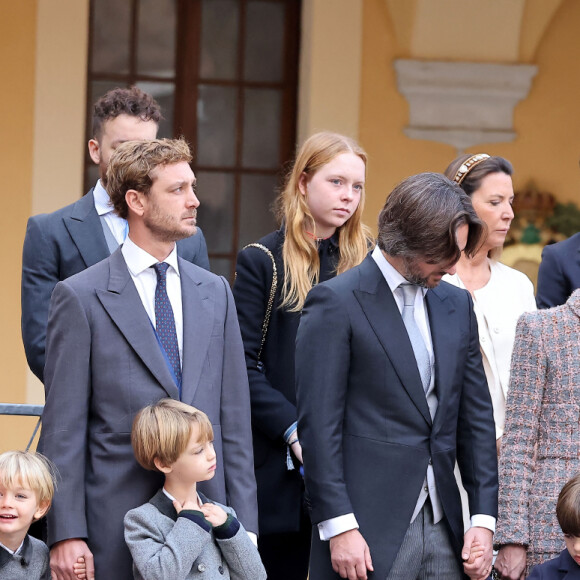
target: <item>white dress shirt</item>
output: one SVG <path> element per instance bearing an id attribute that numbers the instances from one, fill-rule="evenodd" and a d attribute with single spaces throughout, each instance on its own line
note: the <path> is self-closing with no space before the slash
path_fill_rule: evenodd
<path id="1" fill-rule="evenodd" d="M 156 326 L 155 309 L 155 293 L 157 282 L 157 275 L 152 266 L 160 261 L 135 244 L 131 239 L 129 234 L 122 246 L 121 250 L 131 276 L 139 294 L 144 307 L 154 328 Z M 181 286 L 176 247 L 164 261 L 169 264 L 166 277 L 166 287 L 169 300 L 173 311 L 181 364 L 183 359 L 183 320 Z"/>
<path id="2" fill-rule="evenodd" d="M 372 253 L 372 257 L 381 271 L 392 292 L 400 312 L 402 312 L 404 302 L 400 292 L 394 292 L 401 284 L 408 282 L 387 260 L 377 245 Z M 414 316 L 423 338 L 431 360 L 432 369 L 434 369 L 434 354 L 427 313 L 424 299 L 427 292 L 427 288 L 420 288 L 415 297 Z M 359 527 L 355 516 L 352 512 L 318 523 L 319 538 L 324 541 L 345 532 Z M 483 527 L 495 532 L 495 517 L 483 514 L 476 514 L 471 517 L 471 527 Z M 432 371 L 430 390 L 433 386 L 435 372 Z M 411 521 L 416 517 L 415 512 Z"/>
<path id="3" fill-rule="evenodd" d="M 127 221 L 116 214 L 110 202 L 110 197 L 99 179 L 93 190 L 93 195 L 95 208 L 99 216 L 103 216 L 106 223 L 115 239 L 119 245 L 123 244 L 128 234 L 128 225 Z"/>

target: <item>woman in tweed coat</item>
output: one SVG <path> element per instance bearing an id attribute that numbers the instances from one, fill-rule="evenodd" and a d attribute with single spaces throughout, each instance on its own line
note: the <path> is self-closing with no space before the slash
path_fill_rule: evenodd
<path id="1" fill-rule="evenodd" d="M 580 470 L 580 432 L 579 421 L 580 399 L 580 290 L 576 290 L 565 304 L 555 308 L 522 315 L 518 323 L 513 354 L 510 384 L 499 474 L 499 515 L 495 540 L 500 550 L 495 566 L 502 579 L 519 580 L 524 578 L 525 569 L 554 557 L 564 549 L 563 537 L 558 524 L 555 511 L 558 494 L 563 485 Z"/>

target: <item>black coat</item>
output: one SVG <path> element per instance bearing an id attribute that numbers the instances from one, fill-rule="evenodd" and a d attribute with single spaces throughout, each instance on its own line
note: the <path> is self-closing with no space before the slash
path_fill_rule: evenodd
<path id="1" fill-rule="evenodd" d="M 278 230 L 257 241 L 272 252 L 277 266 L 278 284 L 266 339 L 261 355 L 264 371 L 258 369 L 258 355 L 262 339 L 262 327 L 272 282 L 272 261 L 263 250 L 251 247 L 242 250 L 238 255 L 236 270 L 236 278 L 233 289 L 244 346 L 250 386 L 255 466 L 258 490 L 259 528 L 261 534 L 266 534 L 298 531 L 300 527 L 300 515 L 304 491 L 303 481 L 298 469 L 288 470 L 286 464 L 287 449 L 283 437 L 285 431 L 297 420 L 294 375 L 295 340 L 301 313 L 279 308 L 281 292 L 284 282 L 284 271 L 282 259 L 283 230 Z M 321 282 L 334 276 L 339 256 L 337 243 L 334 237 L 320 242 L 319 253 L 321 264 Z"/>

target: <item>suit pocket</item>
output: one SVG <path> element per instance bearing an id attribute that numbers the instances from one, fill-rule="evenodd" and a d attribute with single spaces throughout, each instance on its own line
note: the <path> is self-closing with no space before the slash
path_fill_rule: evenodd
<path id="1" fill-rule="evenodd" d="M 579 437 L 578 429 L 579 413 L 578 405 L 563 403 L 543 404 L 539 422 L 539 436 L 538 457 L 568 459 L 578 459 Z"/>

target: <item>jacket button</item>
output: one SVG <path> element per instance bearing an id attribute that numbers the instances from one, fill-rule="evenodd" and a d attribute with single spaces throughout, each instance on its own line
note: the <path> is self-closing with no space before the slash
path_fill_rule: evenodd
<path id="1" fill-rule="evenodd" d="M 218 568 L 219 573 L 222 575 L 224 574 L 224 569 L 222 565 L 221 564 Z"/>
<path id="2" fill-rule="evenodd" d="M 198 566 L 198 571 L 201 572 L 205 572 L 206 568 L 206 565 L 202 563 L 201 562 Z"/>
<path id="3" fill-rule="evenodd" d="M 432 465 L 432 460 L 433 459 L 429 458 L 429 465 Z"/>
<path id="4" fill-rule="evenodd" d="M 424 489 L 425 492 L 428 492 L 428 486 L 425 486 Z"/>

